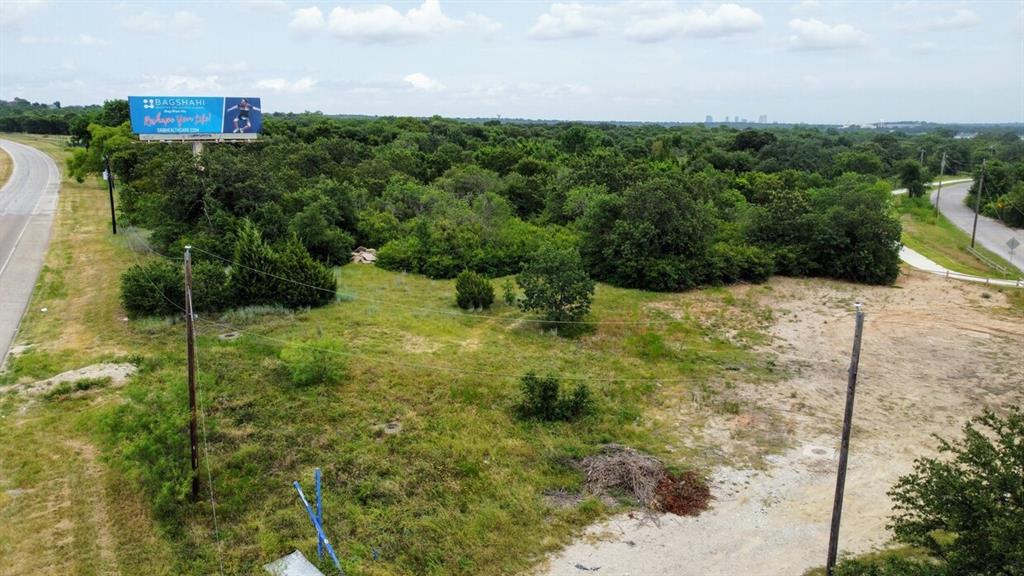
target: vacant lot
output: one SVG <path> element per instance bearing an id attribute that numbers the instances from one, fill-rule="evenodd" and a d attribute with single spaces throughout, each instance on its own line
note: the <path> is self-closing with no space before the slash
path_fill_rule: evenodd
<path id="1" fill-rule="evenodd" d="M 687 424 L 695 414 L 685 405 L 678 407 L 679 435 L 708 455 L 709 463 L 722 458 L 735 463 L 714 469 L 714 509 L 697 518 L 617 516 L 588 530 L 586 537 L 550 560 L 548 574 L 580 574 L 579 566 L 617 575 L 797 574 L 825 561 L 835 477 L 835 470 L 853 328 L 853 302 L 862 301 L 867 311 L 840 549 L 854 554 L 884 544 L 889 537 L 884 528 L 890 505 L 886 491 L 898 476 L 910 471 L 914 458 L 934 452 L 933 434 L 956 435 L 963 421 L 986 407 L 997 409 L 1024 402 L 1024 301 L 1020 294 L 995 292 L 982 286 L 952 283 L 923 274 L 909 273 L 893 289 L 776 278 L 767 287 L 736 287 L 729 290 L 738 300 L 757 294 L 756 302 L 775 311 L 769 349 L 788 378 L 737 385 L 732 392 L 740 408 L 735 415 L 710 414 L 708 424 L 698 435 Z M 779 437 L 780 451 L 764 452 L 750 437 Z M 736 466 L 746 458 L 750 466 Z M 704 299 L 700 293 L 685 298 Z"/>
<path id="2" fill-rule="evenodd" d="M 766 285 L 703 290 L 674 296 L 599 286 L 592 319 L 599 322 L 575 340 L 561 337 L 502 303 L 486 314 L 464 315 L 454 307 L 453 283 L 350 265 L 338 272 L 343 296 L 334 304 L 311 312 L 243 311 L 199 321 L 200 394 L 206 413 L 208 452 L 203 451 L 202 500 L 153 511 L 157 487 L 108 431 L 129 418 L 153 417 L 134 440 L 171 460 L 187 458 L 184 428 L 173 430 L 165 446 L 154 433 L 158 423 L 179 417 L 185 405 L 183 326 L 173 319 L 126 321 L 117 301 L 117 278 L 123 269 L 148 257 L 142 234 L 124 227 L 116 238 L 109 235 L 106 191 L 94 181 L 81 185 L 65 180 L 51 248 L 7 374 L 0 376 L 0 574 L 173 574 L 256 573 L 260 564 L 297 548 L 314 557 L 315 540 L 290 481 L 310 482 L 314 466 L 325 470 L 327 527 L 349 574 L 512 574 L 530 570 L 589 523 L 625 509 L 615 502 L 585 497 L 571 507 L 552 500 L 550 493 L 577 493 L 582 481 L 570 463 L 612 441 L 658 455 L 673 470 L 717 471 L 716 508 L 696 522 L 710 522 L 735 502 L 736 518 L 749 518 L 746 500 L 764 508 L 782 497 L 799 502 L 778 523 L 819 536 L 821 499 L 827 500 L 831 462 L 813 447 L 831 448 L 839 422 L 853 299 L 863 297 L 870 313 L 855 447 L 865 452 L 870 437 L 891 443 L 876 449 L 887 468 L 862 496 L 853 485 L 862 461 L 853 459 L 846 542 L 865 546 L 878 540 L 884 486 L 927 442 L 928 429 L 944 430 L 985 403 L 1006 402 L 1021 367 L 998 353 L 1021 348 L 1020 299 L 1012 309 L 1002 294 L 911 276 L 898 288 L 865 288 L 838 283 L 777 279 Z M 513 416 L 520 375 L 531 369 L 589 383 L 598 401 L 598 413 L 575 424 L 523 423 Z M 325 359 L 345 366 L 345 379 L 332 385 L 296 387 L 281 351 L 323 341 L 338 344 Z M 732 549 L 737 536 L 756 544 L 757 526 L 731 520 L 714 532 L 653 532 L 650 546 L 638 537 L 630 549 L 671 560 L 657 542 L 715 542 Z M 139 372 L 125 384 L 98 378 L 39 394 L 24 393 L 24 385 L 100 363 L 136 364 Z M 863 529 L 853 528 L 859 499 L 871 504 Z M 818 559 L 805 538 L 792 558 Z M 206 462 L 217 502 L 218 532 L 214 527 Z M 804 459 L 821 469 L 820 476 L 801 474 Z M 820 488 L 803 496 L 796 490 L 807 481 Z M 878 370 L 895 371 L 881 389 Z M 61 159 L 64 152 L 49 142 L 41 146 Z M 693 549 L 686 566 L 710 551 Z"/>

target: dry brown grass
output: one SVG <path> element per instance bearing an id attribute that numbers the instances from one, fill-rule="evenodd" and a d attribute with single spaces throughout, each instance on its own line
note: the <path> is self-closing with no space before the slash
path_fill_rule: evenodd
<path id="1" fill-rule="evenodd" d="M 6 184 L 13 170 L 13 164 L 9 155 L 6 151 L 0 148 L 0 187 Z"/>

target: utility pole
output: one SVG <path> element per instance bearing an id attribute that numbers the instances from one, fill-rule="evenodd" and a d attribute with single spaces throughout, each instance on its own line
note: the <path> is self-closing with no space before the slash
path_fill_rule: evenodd
<path id="1" fill-rule="evenodd" d="M 114 201 L 114 177 L 112 171 L 110 170 L 109 155 L 104 155 L 104 179 L 107 180 L 112 223 L 113 234 L 116 235 L 117 231 Z"/>
<path id="2" fill-rule="evenodd" d="M 971 242 L 971 248 L 974 248 L 978 218 L 980 210 L 980 204 L 985 173 L 985 166 L 988 159 L 982 161 L 980 178 L 975 204 L 975 211 L 972 229 Z"/>
<path id="3" fill-rule="evenodd" d="M 852 416 L 860 353 L 864 316 L 860 303 L 856 303 L 856 319 L 855 334 L 848 376 L 848 384 L 843 426 L 835 496 L 831 524 L 827 564 L 827 576 L 833 576 L 838 550 L 838 536 L 842 511 L 849 446 L 852 424 Z"/>
<path id="4" fill-rule="evenodd" d="M 184 261 L 186 331 L 188 384 L 190 417 L 189 426 L 192 476 L 191 497 L 194 502 L 198 499 L 199 489 L 197 427 L 196 388 L 195 338 L 194 329 L 194 317 L 192 303 L 192 283 L 191 246 L 185 246 Z"/>
<path id="5" fill-rule="evenodd" d="M 940 167 L 940 172 L 938 186 L 937 190 L 934 210 L 935 212 L 935 216 L 938 217 L 939 213 L 939 203 L 941 195 L 942 182 L 942 178 L 944 174 L 944 170 L 946 161 L 946 152 L 944 151 L 942 155 Z"/>

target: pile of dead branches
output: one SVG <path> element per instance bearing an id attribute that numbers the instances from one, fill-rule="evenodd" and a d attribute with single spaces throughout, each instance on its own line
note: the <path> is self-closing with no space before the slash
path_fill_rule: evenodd
<path id="1" fill-rule="evenodd" d="M 632 496 L 643 506 L 657 510 L 657 489 L 662 480 L 667 475 L 663 464 L 659 459 L 631 448 L 616 444 L 608 444 L 597 454 L 585 457 L 578 463 L 584 475 L 587 490 L 594 494 L 604 494 L 611 490 L 620 490 Z"/>

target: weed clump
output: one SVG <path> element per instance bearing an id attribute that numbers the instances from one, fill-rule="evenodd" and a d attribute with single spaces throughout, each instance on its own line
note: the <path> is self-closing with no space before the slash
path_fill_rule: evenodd
<path id="1" fill-rule="evenodd" d="M 287 367 L 292 383 L 297 386 L 304 387 L 318 385 L 327 385 L 339 383 L 345 375 L 347 366 L 343 357 L 344 347 L 340 341 L 330 338 L 322 338 L 308 342 L 297 342 L 289 344 L 280 352 L 280 357 Z"/>
<path id="2" fill-rule="evenodd" d="M 516 410 L 520 418 L 547 421 L 569 421 L 577 419 L 590 413 L 593 409 L 593 400 L 588 386 L 584 383 L 579 384 L 569 392 L 562 390 L 560 380 L 554 376 L 541 377 L 533 372 L 529 372 L 521 378 L 522 399 Z"/>

